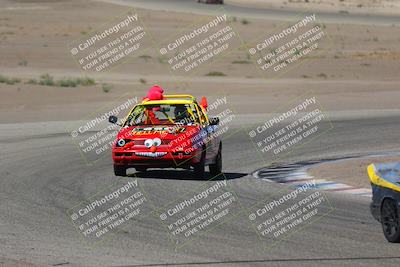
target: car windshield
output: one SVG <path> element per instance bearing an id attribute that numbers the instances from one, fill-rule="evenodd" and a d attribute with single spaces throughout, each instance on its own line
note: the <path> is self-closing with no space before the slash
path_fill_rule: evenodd
<path id="1" fill-rule="evenodd" d="M 197 114 L 195 107 L 187 104 L 157 104 L 153 105 L 137 105 L 134 109 L 129 115 L 125 123 L 125 126 L 142 125 L 176 125 L 174 124 L 189 125 L 197 123 L 195 119 Z"/>

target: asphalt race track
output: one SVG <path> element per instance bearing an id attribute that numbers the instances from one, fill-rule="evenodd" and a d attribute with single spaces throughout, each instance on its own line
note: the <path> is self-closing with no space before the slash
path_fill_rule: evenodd
<path id="1" fill-rule="evenodd" d="M 331 209 L 310 224 L 306 223 L 290 235 L 277 241 L 266 239 L 261 240 L 249 221 L 250 207 L 267 200 L 274 199 L 295 188 L 255 178 L 251 173 L 258 169 L 269 166 L 273 161 L 262 158 L 250 141 L 247 131 L 242 130 L 266 119 L 270 114 L 244 114 L 237 117 L 223 138 L 223 174 L 211 180 L 209 174 L 205 180 L 196 180 L 188 170 L 151 170 L 147 172 L 131 172 L 129 177 L 119 178 L 114 175 L 110 151 L 92 165 L 88 166 L 66 130 L 80 123 L 76 121 L 60 121 L 0 124 L 0 267 L 3 259 L 19 259 L 48 266 L 377 266 L 400 266 L 399 245 L 388 243 L 382 234 L 381 225 L 374 220 L 369 210 L 370 199 L 366 197 L 336 193 L 325 193 Z M 344 111 L 328 113 L 331 122 L 321 121 L 321 128 L 332 128 L 315 139 L 295 147 L 290 153 L 274 162 L 274 166 L 307 161 L 370 155 L 399 151 L 400 121 L 400 111 L 395 110 L 366 111 Z M 194 192 L 198 192 L 200 186 L 213 186 L 226 179 L 229 189 L 239 198 L 240 208 L 232 210 L 234 216 L 211 230 L 201 232 L 185 245 L 171 242 L 166 228 L 160 220 L 160 212 L 166 205 Z M 148 200 L 144 209 L 145 215 L 128 221 L 125 225 L 96 245 L 88 247 L 86 241 L 72 222 L 68 210 L 80 203 L 89 202 L 88 198 L 110 191 L 109 187 L 116 183 L 123 184 L 138 181 Z M 202 14 L 220 14 L 221 10 L 212 5 L 204 5 L 188 0 L 155 1 L 141 0 L 101 0 L 143 8 Z M 318 12 L 321 21 L 330 23 L 384 25 L 400 25 L 400 17 Z M 226 13 L 233 16 L 294 21 L 299 15 L 298 11 L 262 9 L 227 4 L 223 6 Z M 254 83 L 261 81 L 230 77 L 218 79 L 221 84 L 226 81 Z M 182 77 L 184 81 L 206 81 L 210 78 Z"/>
<path id="2" fill-rule="evenodd" d="M 1 158 L 0 203 L 2 238 L 1 255 L 56 266 L 167 266 L 171 265 L 190 266 L 322 266 L 398 266 L 400 261 L 398 245 L 386 242 L 381 231 L 380 224 L 373 219 L 369 212 L 369 198 L 329 193 L 327 197 L 333 208 L 332 212 L 267 250 L 260 246 L 257 237 L 249 226 L 248 214 L 239 213 L 236 217 L 179 249 L 175 250 L 157 216 L 153 213 L 139 220 L 129 222 L 128 226 L 109 239 L 90 249 L 86 248 L 65 212 L 73 206 L 113 183 L 117 178 L 113 175 L 111 157 L 104 157 L 92 166 L 85 164 L 75 146 L 71 144 L 71 137 L 63 130 L 69 121 L 40 123 L 1 124 L 0 139 Z M 400 131 L 400 116 L 384 116 L 377 118 L 358 118 L 346 119 L 336 118 L 332 120 L 334 128 L 325 134 L 296 150 L 279 162 L 295 162 L 300 160 L 321 159 L 342 156 L 375 154 L 380 152 L 397 151 Z M 273 195 L 280 186 L 247 175 L 264 164 L 248 141 L 248 136 L 234 126 L 229 130 L 236 133 L 223 141 L 224 172 L 229 184 L 244 203 L 253 203 Z M 173 200 L 204 182 L 192 179 L 188 172 L 174 170 L 163 172 L 155 170 L 145 174 L 138 173 L 138 181 L 153 200 L 163 202 Z M 125 180 L 136 179 L 133 175 Z"/>

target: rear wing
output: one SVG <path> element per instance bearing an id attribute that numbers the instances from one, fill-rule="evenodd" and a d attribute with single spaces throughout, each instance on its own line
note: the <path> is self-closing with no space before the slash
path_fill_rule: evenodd
<path id="1" fill-rule="evenodd" d="M 174 99 L 178 99 L 189 100 L 195 102 L 196 102 L 196 100 L 194 96 L 186 94 L 180 94 L 178 95 L 164 95 L 164 99 L 170 99 L 168 100 Z"/>

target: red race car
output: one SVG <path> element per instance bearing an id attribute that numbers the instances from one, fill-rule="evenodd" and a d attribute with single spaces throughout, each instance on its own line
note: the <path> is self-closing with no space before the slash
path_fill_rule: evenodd
<path id="1" fill-rule="evenodd" d="M 192 95 L 163 95 L 160 88 L 156 85 L 150 90 L 147 98 L 133 108 L 121 125 L 121 129 L 112 148 L 112 156 L 114 164 L 114 172 L 116 176 L 126 176 L 127 168 L 134 168 L 138 171 L 145 171 L 149 168 L 176 168 L 193 169 L 197 178 L 203 178 L 205 171 L 205 166 L 209 166 L 210 173 L 214 176 L 221 173 L 222 165 L 222 143 L 216 132 L 219 122 L 219 118 L 208 118 L 206 111 L 208 103 L 204 97 L 200 106 Z M 115 116 L 110 116 L 109 121 L 116 124 L 118 120 Z M 154 93 L 156 87 L 161 91 Z"/>

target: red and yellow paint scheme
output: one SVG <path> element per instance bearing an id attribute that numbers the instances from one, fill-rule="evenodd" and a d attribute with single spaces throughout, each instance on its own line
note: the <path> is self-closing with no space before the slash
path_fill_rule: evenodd
<path id="1" fill-rule="evenodd" d="M 192 95 L 163 95 L 163 89 L 155 90 L 153 87 L 146 98 L 132 109 L 121 124 L 121 128 L 112 148 L 112 156 L 114 164 L 114 173 L 118 176 L 126 176 L 127 168 L 134 168 L 138 171 L 145 171 L 149 168 L 176 168 L 193 169 L 197 177 L 203 177 L 205 172 L 205 166 L 209 166 L 212 175 L 220 174 L 222 167 L 222 143 L 219 137 L 212 134 L 218 129 L 219 118 L 208 118 L 207 113 L 207 102 L 204 96 L 200 105 Z M 112 115 L 108 120 L 112 123 L 117 123 L 118 119 Z"/>

